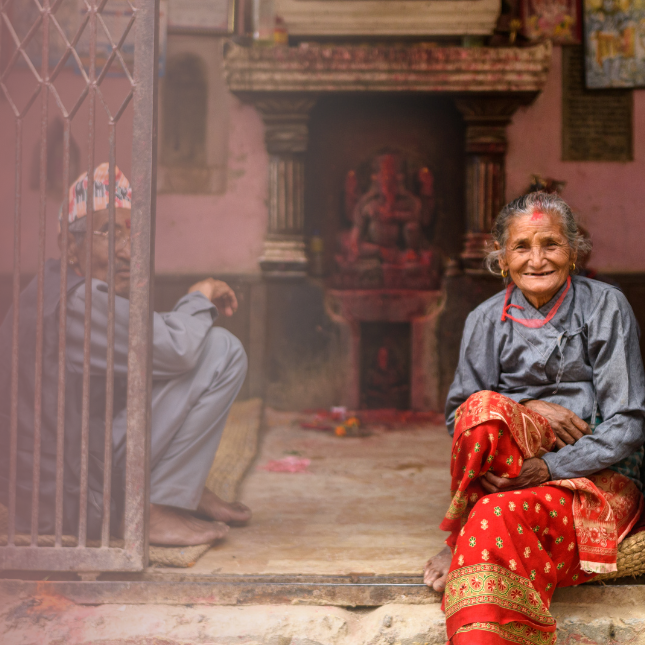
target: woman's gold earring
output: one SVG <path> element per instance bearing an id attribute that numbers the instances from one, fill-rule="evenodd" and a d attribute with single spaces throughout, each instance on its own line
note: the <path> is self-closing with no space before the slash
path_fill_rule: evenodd
<path id="1" fill-rule="evenodd" d="M 571 270 L 570 268 L 571 272 L 574 272 L 576 267 L 576 264 L 574 263 L 572 263 Z"/>
<path id="2" fill-rule="evenodd" d="M 507 270 L 502 270 L 501 273 L 502 277 L 505 278 L 509 275 L 508 274 Z"/>

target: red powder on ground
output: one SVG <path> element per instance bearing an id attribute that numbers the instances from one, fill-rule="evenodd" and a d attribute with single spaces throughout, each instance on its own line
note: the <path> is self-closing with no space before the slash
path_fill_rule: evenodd
<path id="1" fill-rule="evenodd" d="M 301 473 L 308 472 L 308 468 L 311 462 L 310 459 L 293 456 L 288 456 L 281 459 L 271 460 L 264 465 L 259 469 L 271 472 L 286 473 Z"/>
<path id="2" fill-rule="evenodd" d="M 356 416 L 363 426 L 375 425 L 393 427 L 413 426 L 430 424 L 431 425 L 443 425 L 445 421 L 444 415 L 439 412 L 421 412 L 409 410 L 383 409 L 366 409 L 368 410 L 347 411 L 347 417 Z M 303 419 L 300 424 L 302 428 L 318 430 L 333 430 L 336 424 L 331 422 L 337 420 L 329 410 L 321 409 L 319 410 L 304 410 L 302 414 L 315 415 L 313 419 Z"/>

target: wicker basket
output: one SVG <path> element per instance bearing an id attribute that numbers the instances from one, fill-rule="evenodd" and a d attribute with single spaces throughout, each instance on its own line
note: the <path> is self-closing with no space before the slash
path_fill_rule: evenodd
<path id="1" fill-rule="evenodd" d="M 617 565 L 617 571 L 596 576 L 593 580 L 607 580 L 620 578 L 630 576 L 636 576 L 645 574 L 645 530 L 628 537 L 618 546 Z"/>

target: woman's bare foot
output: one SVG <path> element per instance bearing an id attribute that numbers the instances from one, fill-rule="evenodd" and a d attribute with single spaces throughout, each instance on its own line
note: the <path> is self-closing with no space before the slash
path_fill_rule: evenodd
<path id="1" fill-rule="evenodd" d="M 252 514 L 250 509 L 245 505 L 239 502 L 228 503 L 220 498 L 207 488 L 204 488 L 197 510 L 197 512 L 213 520 L 220 521 L 232 526 L 244 524 L 250 520 Z"/>
<path id="2" fill-rule="evenodd" d="M 193 516 L 190 512 L 180 509 L 154 504 L 150 504 L 150 544 L 164 546 L 190 546 L 211 543 L 225 537 L 230 528 L 222 522 L 213 522 L 202 520 Z"/>
<path id="3" fill-rule="evenodd" d="M 450 549 L 447 545 L 439 553 L 434 556 L 426 563 L 424 571 L 424 583 L 428 586 L 439 592 L 444 592 L 445 590 L 447 577 L 452 559 L 452 554 Z"/>

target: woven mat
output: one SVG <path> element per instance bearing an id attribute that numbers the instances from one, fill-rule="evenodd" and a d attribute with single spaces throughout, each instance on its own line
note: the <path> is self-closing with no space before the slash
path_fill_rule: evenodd
<path id="1" fill-rule="evenodd" d="M 262 412 L 262 400 L 258 398 L 233 404 L 215 459 L 208 476 L 206 486 L 227 502 L 235 501 L 239 485 L 256 455 Z M 210 543 L 187 547 L 171 547 L 149 546 L 149 561 L 151 566 L 164 567 L 191 567 L 211 548 Z M 7 508 L 0 504 L 0 546 L 6 546 L 8 515 Z M 38 547 L 54 547 L 54 535 L 40 535 L 38 539 Z M 26 534 L 16 534 L 15 539 L 16 546 L 30 546 L 32 537 Z M 77 547 L 77 537 L 65 534 L 62 538 L 62 547 Z M 111 538 L 109 547 L 122 548 L 124 544 L 123 540 Z M 86 545 L 91 548 L 100 548 L 100 541 L 90 540 Z"/>
<path id="2" fill-rule="evenodd" d="M 262 399 L 256 398 L 234 404 L 231 409 L 223 437 L 217 452 L 206 482 L 205 486 L 227 502 L 234 502 L 237 498 L 238 488 L 246 472 L 256 456 L 258 444 L 258 438 L 263 408 Z"/>

